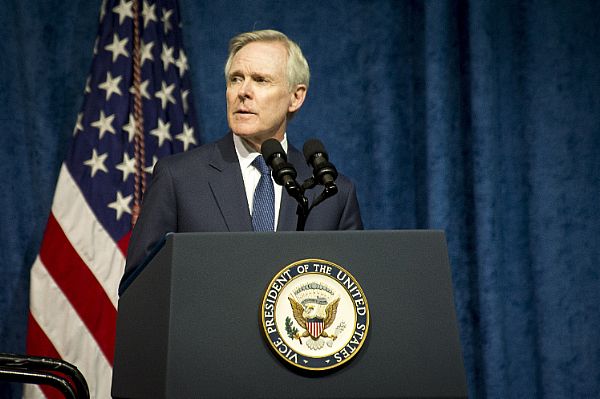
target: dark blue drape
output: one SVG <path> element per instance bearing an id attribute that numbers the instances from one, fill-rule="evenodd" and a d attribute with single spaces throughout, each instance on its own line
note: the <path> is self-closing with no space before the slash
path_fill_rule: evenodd
<path id="1" fill-rule="evenodd" d="M 600 3 L 594 0 L 568 1 L 291 1 L 219 2 L 180 0 L 185 42 L 190 61 L 202 142 L 212 141 L 226 132 L 223 67 L 229 37 L 241 31 L 271 27 L 285 32 L 302 46 L 312 68 L 312 77 L 308 100 L 287 131 L 291 141 L 299 146 L 309 137 L 320 136 L 336 166 L 356 181 L 365 224 L 370 229 L 439 228 L 447 232 L 455 289 L 455 299 L 471 398 L 600 398 L 600 72 Z M 0 351 L 24 352 L 29 270 L 35 257 L 48 213 L 59 166 L 66 151 L 80 103 L 96 32 L 99 1 L 39 1 L 0 0 L 0 173 L 5 177 L 0 202 Z M 18 388 L 0 385 L 0 397 L 17 397 Z"/>

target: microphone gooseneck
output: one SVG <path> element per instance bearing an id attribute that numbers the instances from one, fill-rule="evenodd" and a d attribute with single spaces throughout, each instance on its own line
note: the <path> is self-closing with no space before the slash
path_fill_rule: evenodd
<path id="1" fill-rule="evenodd" d="M 297 226 L 297 231 L 303 231 L 306 221 L 311 210 L 317 205 L 326 199 L 336 194 L 338 189 L 335 183 L 338 173 L 334 165 L 329 162 L 327 153 L 322 143 L 316 139 L 312 139 L 306 142 L 303 148 L 304 155 L 307 162 L 313 169 L 313 175 L 300 185 L 296 182 L 297 172 L 293 165 L 287 161 L 287 156 L 279 141 L 275 139 L 267 139 L 261 146 L 261 153 L 267 165 L 271 168 L 274 181 L 285 188 L 289 195 L 293 197 L 298 203 L 297 212 L 298 217 Z M 314 188 L 318 184 L 322 185 L 324 189 L 322 193 L 314 199 L 313 203 L 309 206 L 308 200 L 304 194 L 306 189 Z"/>
<path id="2" fill-rule="evenodd" d="M 304 144 L 303 151 L 306 160 L 309 165 L 313 167 L 313 175 L 316 182 L 324 187 L 323 197 L 319 202 L 337 193 L 338 189 L 335 183 L 338 173 L 334 165 L 329 162 L 328 155 L 322 142 L 317 139 L 310 139 Z"/>
<path id="3" fill-rule="evenodd" d="M 292 197 L 296 198 L 300 195 L 302 195 L 302 191 L 299 185 L 296 181 L 297 172 L 293 165 L 287 162 L 287 156 L 278 140 L 274 139 L 268 139 L 261 145 L 261 153 L 266 162 L 271 168 L 274 181 L 278 184 L 286 188 L 286 190 Z"/>

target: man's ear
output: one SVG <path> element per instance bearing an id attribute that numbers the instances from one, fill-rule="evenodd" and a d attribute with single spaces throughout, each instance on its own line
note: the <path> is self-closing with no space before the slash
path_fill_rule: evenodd
<path id="1" fill-rule="evenodd" d="M 305 99 L 307 91 L 306 85 L 302 84 L 298 84 L 290 94 L 290 104 L 288 108 L 288 113 L 293 113 L 300 109 Z"/>

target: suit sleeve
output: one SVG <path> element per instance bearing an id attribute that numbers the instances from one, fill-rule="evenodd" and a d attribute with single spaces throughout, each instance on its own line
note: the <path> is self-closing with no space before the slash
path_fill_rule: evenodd
<path id="1" fill-rule="evenodd" d="M 126 280 L 133 271 L 144 262 L 156 244 L 160 242 L 167 233 L 177 231 L 177 205 L 175 187 L 168 165 L 160 161 L 155 165 L 151 183 L 144 196 L 140 215 L 133 230 L 128 248 L 125 272 L 122 281 Z"/>

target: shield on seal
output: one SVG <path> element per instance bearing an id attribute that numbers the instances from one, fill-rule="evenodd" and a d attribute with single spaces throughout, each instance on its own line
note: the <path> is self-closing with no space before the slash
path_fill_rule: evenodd
<path id="1" fill-rule="evenodd" d="M 323 331 L 324 327 L 324 319 L 314 318 L 312 319 L 308 319 L 306 323 L 306 326 L 307 330 L 311 336 L 311 337 L 316 338 L 320 336 Z"/>

